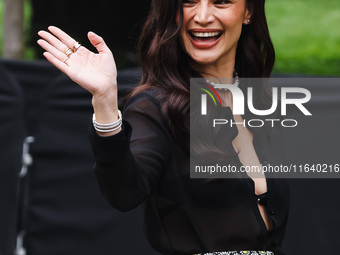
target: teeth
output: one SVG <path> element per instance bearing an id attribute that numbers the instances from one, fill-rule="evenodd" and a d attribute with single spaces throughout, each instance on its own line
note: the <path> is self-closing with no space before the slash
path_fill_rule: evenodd
<path id="1" fill-rule="evenodd" d="M 212 32 L 206 33 L 196 32 L 192 32 L 192 34 L 196 37 L 214 37 L 219 35 L 221 33 L 219 32 Z"/>

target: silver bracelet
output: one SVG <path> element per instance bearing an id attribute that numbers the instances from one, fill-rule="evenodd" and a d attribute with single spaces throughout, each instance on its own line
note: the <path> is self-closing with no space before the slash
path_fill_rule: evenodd
<path id="1" fill-rule="evenodd" d="M 122 126 L 120 125 L 115 128 L 111 129 L 101 129 L 97 127 L 94 127 L 96 131 L 103 133 L 107 133 L 112 132 L 117 130 Z"/>
<path id="2" fill-rule="evenodd" d="M 122 111 L 118 110 L 118 114 L 119 118 L 118 120 L 112 123 L 103 124 L 96 122 L 95 114 L 94 112 L 92 120 L 93 124 L 93 125 L 96 131 L 104 133 L 106 133 L 118 130 L 122 125 L 122 117 L 121 112 Z"/>

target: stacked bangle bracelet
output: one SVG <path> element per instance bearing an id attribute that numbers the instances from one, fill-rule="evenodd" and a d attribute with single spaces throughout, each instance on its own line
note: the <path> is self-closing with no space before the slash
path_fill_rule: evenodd
<path id="1" fill-rule="evenodd" d="M 122 111 L 118 110 L 119 119 L 116 121 L 112 123 L 105 124 L 101 124 L 97 122 L 96 121 L 95 114 L 93 114 L 93 118 L 92 119 L 93 125 L 96 131 L 104 133 L 112 132 L 118 130 L 122 125 L 122 117 L 121 112 Z"/>

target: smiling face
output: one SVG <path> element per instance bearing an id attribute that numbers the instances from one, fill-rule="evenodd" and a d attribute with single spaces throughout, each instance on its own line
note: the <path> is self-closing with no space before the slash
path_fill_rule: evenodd
<path id="1" fill-rule="evenodd" d="M 237 44 L 241 34 L 243 24 L 247 24 L 250 18 L 250 14 L 246 7 L 246 0 L 191 0 L 193 1 L 183 0 L 183 24 L 181 30 L 181 42 L 184 49 L 194 62 L 193 65 L 203 72 L 211 69 L 212 65 L 216 69 L 233 70 L 235 62 Z M 224 68 L 228 66 L 230 68 Z M 218 71 L 216 73 L 222 73 Z"/>

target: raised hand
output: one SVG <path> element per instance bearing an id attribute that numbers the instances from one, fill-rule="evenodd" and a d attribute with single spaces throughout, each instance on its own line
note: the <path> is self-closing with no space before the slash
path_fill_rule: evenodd
<path id="1" fill-rule="evenodd" d="M 47 29 L 51 32 L 41 31 L 37 34 L 45 40 L 38 40 L 39 45 L 47 51 L 43 55 L 59 69 L 70 77 L 74 81 L 86 89 L 92 94 L 103 93 L 112 88 L 116 83 L 117 72 L 115 63 L 111 52 L 101 37 L 92 32 L 87 33 L 90 41 L 99 52 L 96 54 L 81 46 L 76 52 L 71 54 L 67 60 L 65 52 L 68 48 L 72 49 L 76 43 L 76 41 L 57 27 L 51 26 Z"/>
<path id="2" fill-rule="evenodd" d="M 90 92 L 94 96 L 92 101 L 97 121 L 104 124 L 116 121 L 118 117 L 117 88 L 117 71 L 113 55 L 101 37 L 92 32 L 88 32 L 88 37 L 93 46 L 97 49 L 98 53 L 94 53 L 82 46 L 75 50 L 76 41 L 60 29 L 53 26 L 48 27 L 49 32 L 45 31 L 39 31 L 38 34 L 42 39 L 38 39 L 38 44 L 47 51 L 44 54 L 46 59 L 71 78 L 75 82 Z M 75 51 L 68 56 L 65 54 L 69 48 Z"/>

